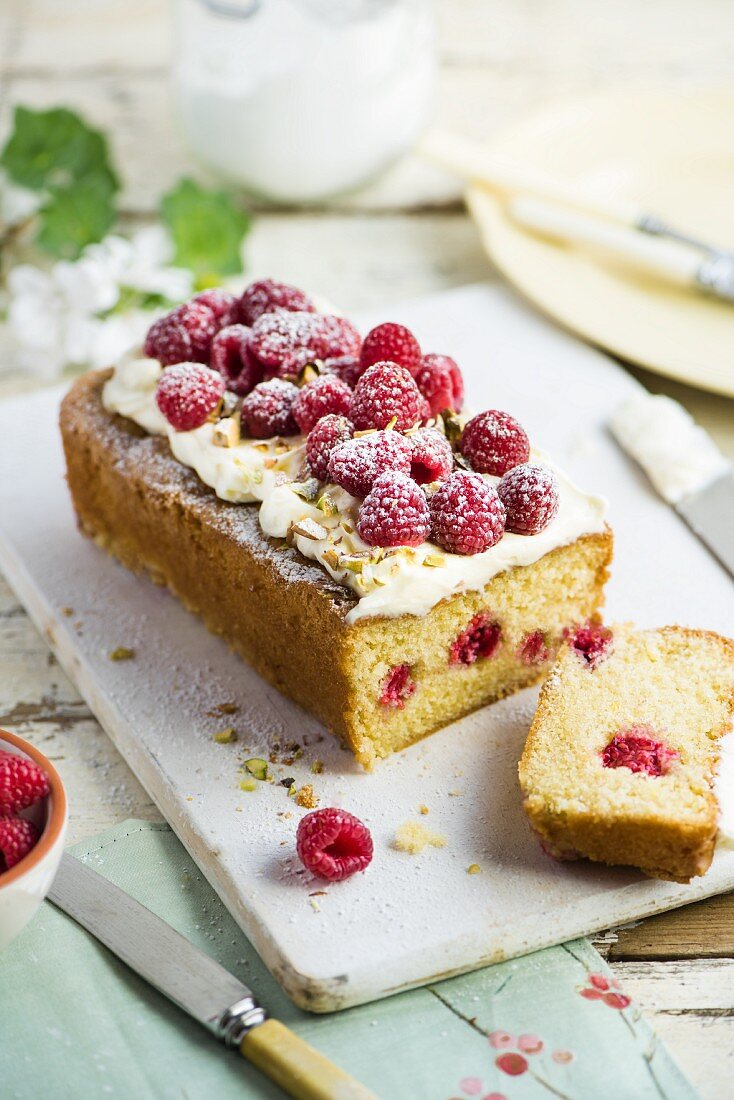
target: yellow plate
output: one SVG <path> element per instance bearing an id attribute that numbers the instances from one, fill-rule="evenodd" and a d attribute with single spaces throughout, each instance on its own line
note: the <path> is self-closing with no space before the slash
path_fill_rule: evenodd
<path id="1" fill-rule="evenodd" d="M 632 200 L 692 233 L 723 246 L 734 246 L 734 87 L 678 91 L 642 90 L 593 96 L 544 109 L 492 142 L 492 151 L 512 158 L 523 166 L 568 179 L 593 196 Z M 578 248 L 556 245 L 524 231 L 508 217 L 501 202 L 487 190 L 472 186 L 467 197 L 490 256 L 507 278 L 542 310 L 579 335 L 621 357 L 665 375 L 702 388 L 734 396 L 734 304 L 719 302 L 637 273 L 616 260 L 599 259 Z"/>

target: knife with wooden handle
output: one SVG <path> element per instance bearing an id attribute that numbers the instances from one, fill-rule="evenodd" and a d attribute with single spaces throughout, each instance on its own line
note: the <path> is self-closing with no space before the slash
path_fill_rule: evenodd
<path id="1" fill-rule="evenodd" d="M 72 856 L 64 854 L 48 898 L 94 936 L 137 973 L 205 1027 L 231 1049 L 235 1049 L 295 1100 L 378 1100 L 374 1095 L 282 1024 L 269 1018 L 250 990 L 222 966 L 121 889 Z"/>

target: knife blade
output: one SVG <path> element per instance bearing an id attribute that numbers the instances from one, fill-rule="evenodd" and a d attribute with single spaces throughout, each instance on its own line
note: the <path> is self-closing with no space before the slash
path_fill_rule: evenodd
<path id="1" fill-rule="evenodd" d="M 47 898 L 78 923 L 143 978 L 227 1045 L 238 1050 L 295 1100 L 376 1100 L 374 1095 L 277 1021 L 270 1018 L 247 986 L 146 907 L 82 862 L 65 853 Z"/>
<path id="2" fill-rule="evenodd" d="M 683 499 L 675 505 L 676 511 L 734 579 L 734 472 L 730 472 L 697 493 Z"/>

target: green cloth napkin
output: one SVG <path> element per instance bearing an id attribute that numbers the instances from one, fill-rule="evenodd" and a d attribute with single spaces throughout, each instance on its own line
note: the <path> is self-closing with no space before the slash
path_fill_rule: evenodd
<path id="1" fill-rule="evenodd" d="M 169 827 L 133 820 L 71 850 L 161 916 L 250 986 L 269 1011 L 374 1091 L 381 1100 L 533 1100 L 554 1097 L 564 1100 L 692 1100 L 696 1095 L 646 1021 L 620 989 L 598 953 L 584 939 L 331 1016 L 312 1016 L 296 1008 L 279 988 Z M 46 902 L 35 920 L 0 957 L 0 1094 L 4 1100 L 131 1098 L 135 1100 L 225 1100 L 246 1097 L 275 1100 L 283 1095 L 237 1055 L 228 1051 L 129 970 L 72 921 Z"/>

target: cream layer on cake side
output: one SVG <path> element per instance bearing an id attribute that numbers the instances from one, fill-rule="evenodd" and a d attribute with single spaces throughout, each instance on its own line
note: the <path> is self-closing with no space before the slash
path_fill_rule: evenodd
<path id="1" fill-rule="evenodd" d="M 529 536 L 505 532 L 499 542 L 484 552 L 469 556 L 447 553 L 429 541 L 417 547 L 397 547 L 385 550 L 367 545 L 356 532 L 359 501 L 339 486 L 325 485 L 311 503 L 292 485 L 307 474 L 304 467 L 304 437 L 300 435 L 284 439 L 244 440 L 227 448 L 214 443 L 215 423 L 208 422 L 190 432 L 175 431 L 156 407 L 155 391 L 163 367 L 154 359 L 133 359 L 119 365 L 103 389 L 103 404 L 108 411 L 128 417 L 150 434 L 166 434 L 174 458 L 191 469 L 223 500 L 236 503 L 261 503 L 259 516 L 262 529 L 270 537 L 289 538 L 304 557 L 319 562 L 335 580 L 354 591 L 360 600 L 347 617 L 347 623 L 371 616 L 423 615 L 446 597 L 483 588 L 493 577 L 513 567 L 531 565 L 556 548 L 569 545 L 582 536 L 602 533 L 606 528 L 606 500 L 579 490 L 543 453 L 534 450 L 530 457 L 554 471 L 559 483 L 559 512 L 542 532 Z M 496 486 L 500 479 L 486 473 L 486 481 Z"/>

